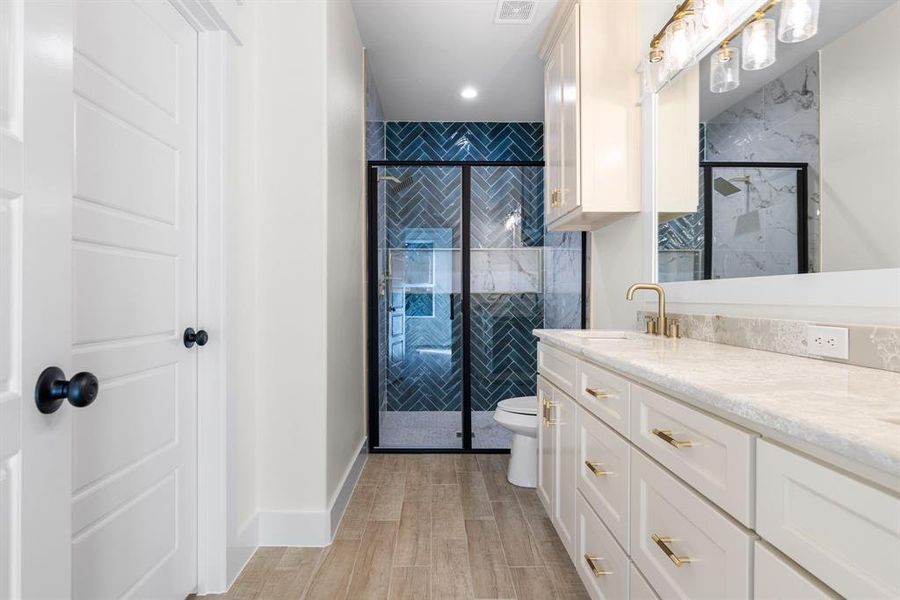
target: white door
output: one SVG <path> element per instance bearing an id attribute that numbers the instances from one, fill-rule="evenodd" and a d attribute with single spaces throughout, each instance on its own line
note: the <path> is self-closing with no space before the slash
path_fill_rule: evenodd
<path id="1" fill-rule="evenodd" d="M 72 42 L 72 11 L 68 3 L 0 1 L 0 598 L 64 598 L 70 596 L 71 510 L 71 409 L 45 416 L 37 411 L 33 397 L 34 382 L 45 366 L 55 365 L 69 372 L 71 365 L 70 330 L 70 258 L 72 155 L 72 78 L 68 63 Z"/>
<path id="2" fill-rule="evenodd" d="M 72 582 L 74 598 L 93 599 L 119 597 L 184 598 L 196 585 L 196 402 L 197 346 L 187 350 L 181 336 L 186 326 L 197 328 L 197 34 L 168 2 L 92 1 L 75 2 L 74 71 L 74 185 L 72 211 L 72 371 L 89 371 L 100 379 L 100 395 L 93 405 L 74 412 L 72 431 Z"/>
<path id="3" fill-rule="evenodd" d="M 196 347 L 185 349 L 181 332 L 196 324 L 197 35 L 170 4 L 159 1 L 23 2 L 0 1 L 3 69 L 0 78 L 0 435 L 0 597 L 99 599 L 117 597 L 184 598 L 196 585 Z M 68 376 L 87 370 L 99 378 L 99 395 L 91 405 L 79 409 L 64 402 L 55 414 L 40 414 L 32 398 L 37 375 L 47 366 L 59 366 Z M 7 45 L 23 57 L 18 75 Z"/>

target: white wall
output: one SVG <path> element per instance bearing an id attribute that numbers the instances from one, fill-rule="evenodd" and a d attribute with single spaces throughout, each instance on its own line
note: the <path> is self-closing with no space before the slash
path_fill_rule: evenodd
<path id="1" fill-rule="evenodd" d="M 365 436 L 365 370 L 363 349 L 365 340 L 364 317 L 364 239 L 365 216 L 364 179 L 365 146 L 364 133 L 364 71 L 363 50 L 350 2 L 330 2 L 327 11 L 327 48 L 328 60 L 327 83 L 327 186 L 326 190 L 327 220 L 327 407 L 327 498 L 333 502 L 342 485 L 348 469 L 355 459 Z"/>
<path id="2" fill-rule="evenodd" d="M 235 271 L 238 305 L 235 327 L 240 349 L 232 367 L 237 370 L 236 470 L 235 521 L 245 536 L 261 544 L 314 545 L 327 543 L 333 523 L 332 504 L 365 436 L 363 285 L 363 52 L 350 3 L 319 0 L 260 1 L 244 4 L 239 17 L 243 46 L 238 50 L 237 167 L 238 196 L 234 210 L 237 223 Z"/>
<path id="3" fill-rule="evenodd" d="M 823 271 L 900 267 L 900 173 L 900 68 L 892 57 L 900 56 L 900 3 L 896 3 L 820 50 L 820 127 L 822 176 L 821 219 L 822 229 L 821 246 Z"/>

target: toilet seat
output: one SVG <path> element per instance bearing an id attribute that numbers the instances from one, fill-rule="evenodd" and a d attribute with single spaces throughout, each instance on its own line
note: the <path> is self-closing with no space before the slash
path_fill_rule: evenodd
<path id="1" fill-rule="evenodd" d="M 537 399 L 534 395 L 529 397 L 521 397 L 506 399 L 499 402 L 497 406 L 498 410 L 510 413 L 524 415 L 537 415 Z"/>

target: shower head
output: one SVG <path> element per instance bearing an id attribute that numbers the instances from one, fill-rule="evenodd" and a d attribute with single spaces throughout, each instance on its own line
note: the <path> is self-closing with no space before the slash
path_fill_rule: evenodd
<path id="1" fill-rule="evenodd" d="M 379 175 L 377 179 L 380 181 L 387 181 L 392 182 L 391 191 L 395 192 L 401 192 L 411 185 L 413 181 L 412 177 L 407 177 L 402 180 L 396 177 L 388 175 Z"/>
<path id="2" fill-rule="evenodd" d="M 713 183 L 714 189 L 720 194 L 726 196 L 732 195 L 740 191 L 740 189 L 728 180 L 721 177 L 716 177 Z"/>

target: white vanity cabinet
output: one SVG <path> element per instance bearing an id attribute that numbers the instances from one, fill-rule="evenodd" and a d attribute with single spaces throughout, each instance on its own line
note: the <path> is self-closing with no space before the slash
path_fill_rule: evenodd
<path id="1" fill-rule="evenodd" d="M 545 220 L 551 230 L 592 230 L 627 214 L 639 212 L 641 205 L 639 76 L 634 66 L 638 61 L 638 3 L 563 0 L 559 4 L 555 18 L 542 45 L 541 56 L 545 64 L 545 122 L 544 139 L 545 161 Z M 633 60 L 623 55 L 623 48 L 635 48 Z"/>
<path id="2" fill-rule="evenodd" d="M 538 390 L 540 406 L 538 493 L 590 596 L 596 600 L 614 598 L 759 599 L 900 598 L 900 497 L 774 443 L 720 415 L 697 409 L 697 403 L 671 397 L 658 383 L 653 389 L 562 348 L 541 342 L 538 348 Z"/>
<path id="3" fill-rule="evenodd" d="M 538 401 L 540 413 L 538 436 L 539 445 L 537 493 L 547 512 L 563 544 L 570 556 L 574 556 L 576 520 L 575 512 L 577 431 L 577 405 L 570 397 L 543 378 L 539 378 L 538 389 Z"/>

